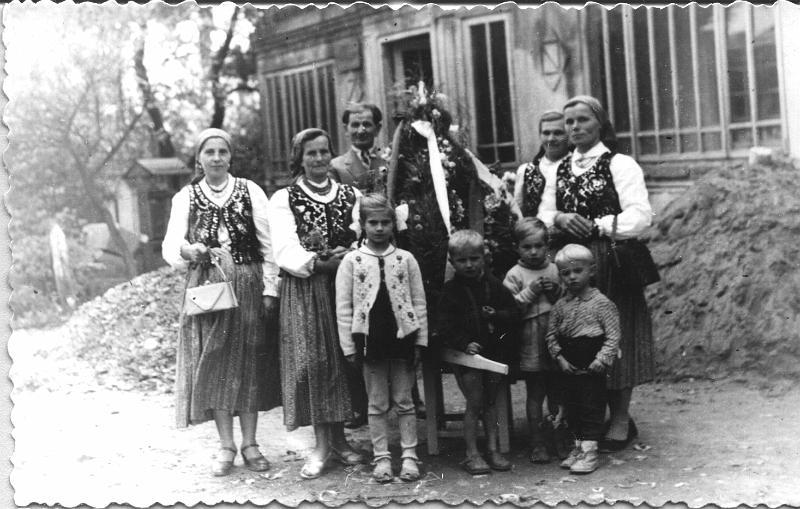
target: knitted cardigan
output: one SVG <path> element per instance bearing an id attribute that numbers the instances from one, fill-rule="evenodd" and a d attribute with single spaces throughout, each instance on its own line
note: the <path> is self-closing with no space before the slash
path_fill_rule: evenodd
<path id="1" fill-rule="evenodd" d="M 421 273 L 417 261 L 410 252 L 391 246 L 382 255 L 377 255 L 364 245 L 357 250 L 349 253 L 343 258 L 336 275 L 336 304 L 339 339 L 344 355 L 356 353 L 356 346 L 352 334 L 368 334 L 370 310 L 374 304 L 380 285 L 380 277 L 379 258 L 383 258 L 385 282 L 398 328 L 398 338 L 403 338 L 417 331 L 415 344 L 419 346 L 428 346 L 427 308 Z"/>

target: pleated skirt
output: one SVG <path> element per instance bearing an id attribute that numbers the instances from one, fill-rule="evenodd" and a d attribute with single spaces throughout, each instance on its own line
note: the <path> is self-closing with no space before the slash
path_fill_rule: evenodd
<path id="1" fill-rule="evenodd" d="M 268 410 L 281 405 L 278 338 L 275 330 L 268 331 L 262 300 L 262 266 L 258 263 L 240 265 L 234 264 L 229 251 L 217 248 L 213 251 L 219 256 L 222 269 L 233 285 L 239 306 L 234 309 L 192 316 L 181 314 L 176 377 L 176 423 L 179 428 L 213 419 L 213 410 L 224 410 L 235 414 Z M 187 287 L 197 286 L 199 282 L 224 280 L 217 269 L 190 269 L 187 278 Z"/>
<path id="2" fill-rule="evenodd" d="M 284 273 L 281 285 L 280 314 L 280 343 L 281 377 L 285 425 L 289 431 L 302 426 L 342 422 L 352 417 L 352 408 L 345 368 L 345 362 L 338 337 L 335 306 L 334 277 L 326 274 L 315 274 L 307 278 L 299 278 Z"/>
<path id="3" fill-rule="evenodd" d="M 592 251 L 596 261 L 596 287 L 617 306 L 620 315 L 621 337 L 619 346 L 621 353 L 608 375 L 607 388 L 612 390 L 630 388 L 653 380 L 655 371 L 651 317 L 644 294 L 643 288 L 627 285 L 615 278 L 611 265 L 615 261 L 610 254 L 610 242 L 606 239 L 592 240 L 588 246 Z"/>

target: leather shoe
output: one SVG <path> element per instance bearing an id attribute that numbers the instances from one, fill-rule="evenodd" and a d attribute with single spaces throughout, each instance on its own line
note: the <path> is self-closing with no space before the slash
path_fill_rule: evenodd
<path id="1" fill-rule="evenodd" d="M 251 471 L 260 472 L 266 471 L 270 469 L 270 463 L 258 449 L 258 444 L 254 443 L 252 444 L 241 446 L 241 453 L 246 467 Z M 257 452 L 257 455 L 249 458 L 245 455 L 245 450 L 250 449 L 255 448 Z"/>
<path id="2" fill-rule="evenodd" d="M 229 475 L 233 467 L 234 460 L 237 452 L 236 449 L 229 447 L 221 447 L 219 452 L 228 451 L 234 453 L 233 457 L 229 460 L 224 460 L 220 459 L 221 454 L 216 457 L 212 467 L 212 472 L 214 476 L 219 477 L 225 476 Z"/>

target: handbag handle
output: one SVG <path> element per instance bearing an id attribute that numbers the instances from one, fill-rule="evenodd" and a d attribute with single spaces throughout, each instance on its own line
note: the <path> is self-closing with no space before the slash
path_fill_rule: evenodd
<path id="1" fill-rule="evenodd" d="M 614 256 L 616 266 L 619 268 L 621 267 L 617 251 L 616 235 L 617 231 L 618 216 L 615 214 L 612 221 L 612 229 L 610 239 L 611 250 Z"/>
<path id="2" fill-rule="evenodd" d="M 226 274 L 225 273 L 221 267 L 219 263 L 219 260 L 217 256 L 211 255 L 210 258 L 211 263 L 215 266 L 221 275 L 222 277 L 223 282 L 227 282 L 229 281 Z"/>

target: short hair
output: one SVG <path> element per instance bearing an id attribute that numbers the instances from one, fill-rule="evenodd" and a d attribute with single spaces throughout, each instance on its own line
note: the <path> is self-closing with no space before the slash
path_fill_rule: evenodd
<path id="1" fill-rule="evenodd" d="M 484 242 L 482 235 L 474 230 L 465 229 L 453 232 L 449 237 L 448 246 L 448 253 L 452 255 L 465 249 L 470 248 L 480 249 L 483 254 Z"/>
<path id="2" fill-rule="evenodd" d="M 584 246 L 579 244 L 568 244 L 556 253 L 554 261 L 557 265 L 562 265 L 570 262 L 581 261 L 590 263 L 594 263 L 595 260 L 591 250 Z"/>
<path id="3" fill-rule="evenodd" d="M 331 138 L 327 131 L 317 128 L 310 128 L 301 131 L 296 134 L 292 140 L 290 152 L 290 168 L 292 176 L 297 176 L 303 173 L 302 162 L 305 142 L 306 143 L 323 135 L 328 141 L 328 147 L 332 157 L 335 155 L 332 144 Z"/>
<path id="4" fill-rule="evenodd" d="M 349 118 L 351 113 L 358 113 L 367 110 L 372 113 L 372 118 L 375 124 L 381 124 L 383 116 L 381 111 L 377 105 L 370 103 L 352 103 L 347 106 L 342 115 L 342 123 L 345 125 L 349 123 Z"/>
<path id="5" fill-rule="evenodd" d="M 545 122 L 561 120 L 565 118 L 563 111 L 555 110 L 546 110 L 541 116 L 539 120 L 538 126 L 538 130 L 541 135 L 542 125 Z"/>
<path id="6" fill-rule="evenodd" d="M 390 201 L 386 196 L 379 193 L 372 193 L 359 197 L 359 220 L 362 225 L 365 223 L 370 213 L 379 212 L 386 212 L 394 224 L 397 224 L 396 212 Z"/>
<path id="7" fill-rule="evenodd" d="M 527 237 L 540 232 L 544 234 L 545 243 L 549 244 L 549 233 L 547 227 L 543 221 L 535 217 L 524 217 L 517 222 L 514 227 L 514 235 L 517 241 L 520 242 Z"/>

